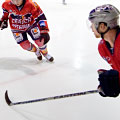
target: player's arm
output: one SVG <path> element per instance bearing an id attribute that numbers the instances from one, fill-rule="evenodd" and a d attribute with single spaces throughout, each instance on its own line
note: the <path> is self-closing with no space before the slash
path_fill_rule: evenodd
<path id="1" fill-rule="evenodd" d="M 41 33 L 48 33 L 49 31 L 49 30 L 46 17 L 45 15 L 39 6 L 35 1 L 33 4 L 31 14 L 32 12 L 33 17 L 36 22 L 39 22 Z"/>
<path id="2" fill-rule="evenodd" d="M 3 14 L 1 19 L 0 20 L 0 27 L 2 31 L 3 29 L 8 27 L 8 19 L 9 13 L 7 9 L 6 8 L 6 3 L 3 3 L 2 7 L 3 11 Z"/>

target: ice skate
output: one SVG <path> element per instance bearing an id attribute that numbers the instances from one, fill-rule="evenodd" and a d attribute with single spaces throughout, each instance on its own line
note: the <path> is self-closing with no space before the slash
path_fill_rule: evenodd
<path id="1" fill-rule="evenodd" d="M 35 53 L 37 57 L 37 59 L 41 61 L 42 60 L 42 56 L 39 49 L 37 49 L 37 51 Z"/>
<path id="2" fill-rule="evenodd" d="M 43 56 L 49 61 L 52 62 L 54 61 L 54 59 L 51 55 L 47 54 Z"/>

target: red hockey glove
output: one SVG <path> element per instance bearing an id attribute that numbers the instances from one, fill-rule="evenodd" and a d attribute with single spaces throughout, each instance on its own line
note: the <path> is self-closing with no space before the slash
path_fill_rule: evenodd
<path id="1" fill-rule="evenodd" d="M 3 20 L 5 21 L 0 21 L 0 26 L 1 30 L 2 30 L 8 27 L 8 23 L 7 20 Z"/>
<path id="2" fill-rule="evenodd" d="M 111 69 L 112 70 L 100 70 L 98 71 L 99 75 L 99 78 L 98 79 L 100 83 L 99 87 L 98 85 L 99 94 L 104 97 L 117 97 L 118 96 L 120 92 L 119 81 L 119 72 L 115 70 Z"/>

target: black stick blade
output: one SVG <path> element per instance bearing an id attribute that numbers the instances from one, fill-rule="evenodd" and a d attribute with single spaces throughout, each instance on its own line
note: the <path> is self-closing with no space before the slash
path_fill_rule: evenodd
<path id="1" fill-rule="evenodd" d="M 12 103 L 8 96 L 8 91 L 6 89 L 5 95 L 5 99 L 7 104 L 10 106 L 12 105 Z"/>

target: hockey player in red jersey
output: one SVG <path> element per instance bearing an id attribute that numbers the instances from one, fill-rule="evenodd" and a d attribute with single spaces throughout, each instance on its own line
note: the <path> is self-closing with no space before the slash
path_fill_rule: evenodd
<path id="1" fill-rule="evenodd" d="M 42 60 L 42 54 L 48 61 L 52 62 L 54 59 L 53 57 L 48 54 L 47 45 L 47 44 L 50 39 L 49 33 L 49 29 L 48 27 L 46 18 L 43 12 L 39 6 L 36 2 L 32 2 L 32 0 L 7 0 L 2 4 L 3 14 L 3 15 L 1 19 L 0 20 L 0 26 L 1 30 L 2 30 L 8 27 L 8 20 L 11 28 L 11 30 L 16 41 L 23 49 L 32 52 L 34 52 L 39 60 Z M 30 36 L 35 43 L 38 47 L 38 48 L 32 43 L 28 40 L 28 36 L 26 35 L 30 35 Z"/>
<path id="2" fill-rule="evenodd" d="M 92 30 L 93 31 L 96 38 L 100 38 L 101 36 L 102 40 L 99 42 L 98 49 L 98 50 L 102 58 L 108 62 L 111 65 L 112 69 L 110 70 L 102 70 L 104 69 L 98 70 L 99 76 L 99 78 L 98 78 L 100 85 L 99 83 L 98 89 L 101 96 L 106 97 L 116 97 L 119 95 L 120 91 L 120 35 L 119 18 L 120 11 L 114 6 L 109 4 L 104 4 L 106 5 L 99 6 L 92 10 L 89 14 L 89 18 L 88 18 L 92 24 L 91 26 Z"/>

